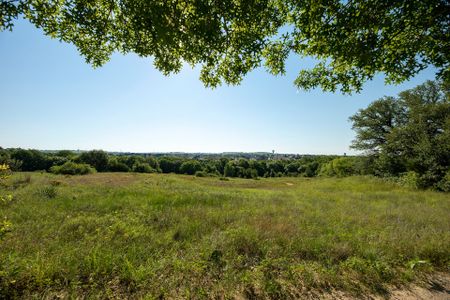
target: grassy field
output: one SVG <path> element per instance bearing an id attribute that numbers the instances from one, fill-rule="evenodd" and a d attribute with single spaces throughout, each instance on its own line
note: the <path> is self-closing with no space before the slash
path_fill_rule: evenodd
<path id="1" fill-rule="evenodd" d="M 115 174 L 102 173 L 70 177 L 36 173 L 17 173 L 7 180 L 7 186 L 0 187 L 0 194 L 13 194 L 13 201 L 0 204 L 0 218 L 7 217 L 13 226 L 0 243 L 0 298 L 70 298 L 74 297 L 97 298 L 195 298 L 279 299 L 309 297 L 340 291 L 355 296 L 371 294 L 386 295 L 390 287 L 421 281 L 428 274 L 450 272 L 450 194 L 409 190 L 371 177 L 325 178 L 277 178 L 256 180 L 234 179 L 225 182 L 218 179 L 176 175 L 119 173 Z"/>

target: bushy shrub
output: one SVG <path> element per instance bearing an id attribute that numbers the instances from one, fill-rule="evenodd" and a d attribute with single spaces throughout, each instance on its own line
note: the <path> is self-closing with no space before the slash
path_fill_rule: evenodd
<path id="1" fill-rule="evenodd" d="M 399 183 L 404 186 L 407 187 L 415 189 L 419 188 L 419 174 L 413 171 L 409 171 L 409 172 L 402 173 L 398 180 Z"/>
<path id="2" fill-rule="evenodd" d="M 48 156 L 47 159 L 50 165 L 50 167 L 53 166 L 58 165 L 56 166 L 62 165 L 68 161 L 70 160 L 66 157 L 54 156 Z"/>
<path id="3" fill-rule="evenodd" d="M 160 159 L 159 160 L 159 168 L 161 169 L 162 173 L 180 173 L 180 167 L 183 162 L 182 160 L 177 158 L 164 157 Z"/>
<path id="4" fill-rule="evenodd" d="M 231 162 L 229 162 L 225 165 L 224 170 L 224 176 L 227 177 L 233 177 L 237 174 L 236 173 L 235 169 Z"/>
<path id="5" fill-rule="evenodd" d="M 325 176 L 336 176 L 340 177 L 349 176 L 355 174 L 354 161 L 352 158 L 348 157 L 339 157 L 325 164 L 323 164 L 320 170 L 320 175 Z"/>
<path id="6" fill-rule="evenodd" d="M 113 157 L 114 158 L 110 158 L 108 162 L 108 171 L 113 172 L 129 172 L 130 170 L 130 169 L 127 164 L 124 163 L 117 160 L 117 158 Z"/>
<path id="7" fill-rule="evenodd" d="M 20 171 L 22 166 L 22 161 L 14 159 L 11 159 L 7 161 L 7 163 L 10 167 L 11 171 Z"/>
<path id="8" fill-rule="evenodd" d="M 358 157 L 353 157 L 352 156 L 354 169 L 356 174 L 365 175 L 371 175 L 375 173 L 374 165 L 375 157 L 373 156 L 356 156 Z"/>
<path id="9" fill-rule="evenodd" d="M 45 187 L 41 188 L 38 192 L 41 196 L 46 198 L 51 199 L 55 198 L 57 195 L 57 191 L 55 186 L 50 185 L 50 186 Z"/>
<path id="10" fill-rule="evenodd" d="M 256 178 L 258 178 L 258 174 L 257 170 L 248 168 L 246 169 L 245 169 L 243 173 L 245 175 L 242 177 L 246 178 L 258 179 Z"/>
<path id="11" fill-rule="evenodd" d="M 301 176 L 308 177 L 313 177 L 317 175 L 316 173 L 317 173 L 319 167 L 319 163 L 315 161 L 311 162 L 309 162 L 303 165 L 300 165 L 297 171 Z"/>
<path id="12" fill-rule="evenodd" d="M 40 151 L 36 150 L 15 149 L 11 153 L 10 158 L 19 162 L 20 160 L 21 170 L 24 171 L 48 170 L 52 166 L 52 162 L 47 155 Z"/>
<path id="13" fill-rule="evenodd" d="M 108 155 L 105 151 L 99 150 L 92 150 L 87 152 L 83 152 L 78 158 L 79 162 L 85 163 L 90 165 L 94 167 L 97 171 L 102 172 L 106 171 L 108 167 L 108 160 L 109 156 Z"/>
<path id="14" fill-rule="evenodd" d="M 213 175 L 214 174 L 218 176 L 221 174 L 218 169 L 217 166 L 212 163 L 205 163 L 204 165 L 204 169 L 205 173 Z"/>
<path id="15" fill-rule="evenodd" d="M 287 164 L 285 167 L 285 173 L 290 175 L 293 176 L 297 173 L 298 173 L 298 168 L 299 170 L 300 166 L 299 162 L 294 162 Z"/>
<path id="16" fill-rule="evenodd" d="M 436 189 L 442 191 L 446 192 L 450 192 L 450 171 L 449 169 L 446 173 L 446 174 L 436 185 Z"/>
<path id="17" fill-rule="evenodd" d="M 197 171 L 195 174 L 196 177 L 206 177 L 209 175 L 205 172 L 201 171 Z"/>
<path id="18" fill-rule="evenodd" d="M 192 160 L 188 160 L 190 161 L 183 162 L 180 167 L 180 172 L 183 174 L 194 175 L 197 171 L 201 171 L 202 170 L 202 166 L 198 161 Z"/>
<path id="19" fill-rule="evenodd" d="M 156 170 L 153 168 L 147 163 L 136 163 L 133 167 L 133 172 L 144 173 L 156 173 Z"/>
<path id="20" fill-rule="evenodd" d="M 94 168 L 87 164 L 81 163 L 77 163 L 69 161 L 60 166 L 54 166 L 50 168 L 50 172 L 56 174 L 78 175 L 83 175 L 93 173 L 96 171 Z"/>
<path id="21" fill-rule="evenodd" d="M 22 161 L 15 159 L 10 158 L 10 154 L 9 152 L 3 153 L 0 152 L 0 165 L 8 165 L 10 170 L 13 171 L 20 171 L 22 166 Z"/>
<path id="22" fill-rule="evenodd" d="M 278 175 L 279 173 L 283 174 L 285 170 L 284 163 L 283 161 L 279 160 L 270 160 L 272 161 L 267 161 L 266 165 L 268 173 L 275 175 L 270 177 L 279 177 Z"/>
<path id="23" fill-rule="evenodd" d="M 70 150 L 61 150 L 55 153 L 55 155 L 59 157 L 64 157 L 69 159 L 75 157 L 76 155 L 75 153 Z"/>
<path id="24" fill-rule="evenodd" d="M 9 165 L 5 164 L 0 164 L 0 180 L 1 180 L 5 179 L 9 177 L 11 172 Z"/>
<path id="25" fill-rule="evenodd" d="M 159 166 L 159 164 L 157 160 L 153 157 L 152 157 L 148 156 L 150 157 L 145 157 L 145 162 L 149 164 L 152 168 L 156 170 L 160 169 Z"/>

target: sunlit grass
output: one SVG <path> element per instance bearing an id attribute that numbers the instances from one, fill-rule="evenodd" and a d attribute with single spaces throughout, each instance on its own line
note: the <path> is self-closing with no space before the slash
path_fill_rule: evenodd
<path id="1" fill-rule="evenodd" d="M 188 176 L 152 174 L 98 174 L 70 177 L 33 173 L 30 180 L 21 180 L 26 174 L 15 174 L 2 190 L 14 194 L 13 201 L 0 207 L 0 217 L 7 217 L 12 224 L 12 230 L 0 243 L 0 295 L 27 297 L 34 296 L 45 297 L 79 295 L 90 297 L 206 298 L 221 297 L 296 298 L 306 291 L 326 292 L 332 289 L 343 290 L 357 295 L 366 292 L 383 293 L 388 285 L 405 283 L 412 280 L 420 280 L 422 274 L 438 270 L 448 272 L 450 265 L 450 199 L 448 194 L 425 191 L 409 190 L 371 177 L 329 178 L 277 178 L 256 180 L 236 179 L 222 181 L 217 178 L 199 178 Z"/>

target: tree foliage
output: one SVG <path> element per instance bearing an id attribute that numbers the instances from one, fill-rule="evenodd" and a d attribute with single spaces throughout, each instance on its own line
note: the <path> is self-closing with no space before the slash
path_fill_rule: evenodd
<path id="1" fill-rule="evenodd" d="M 199 161 L 193 160 L 190 160 L 183 162 L 180 167 L 180 172 L 183 174 L 194 175 L 197 171 L 201 171 L 202 170 L 202 166 Z"/>
<path id="2" fill-rule="evenodd" d="M 375 166 L 379 174 L 397 175 L 403 172 L 416 172 L 418 176 L 418 186 L 423 187 L 443 185 L 439 181 L 445 179 L 450 167 L 450 90 L 447 84 L 429 81 L 413 89 L 402 92 L 397 98 L 383 98 L 372 103 L 368 108 L 361 110 L 350 118 L 357 133 L 352 148 L 368 151 L 376 156 Z"/>
<path id="3" fill-rule="evenodd" d="M 101 66 L 107 61 L 113 52 L 134 53 L 142 57 L 153 57 L 156 68 L 165 74 L 178 72 L 185 62 L 192 66 L 201 65 L 200 78 L 206 86 L 216 87 L 222 83 L 238 84 L 248 72 L 262 65 L 271 73 L 276 75 L 285 73 L 285 62 L 290 54 L 300 57 L 313 57 L 317 64 L 311 69 L 301 69 L 294 83 L 298 88 L 308 89 L 319 87 L 328 91 L 340 90 L 345 93 L 361 89 L 363 83 L 379 72 L 385 73 L 387 82 L 399 83 L 408 79 L 429 65 L 435 66 L 440 77 L 449 79 L 450 75 L 449 62 L 450 37 L 449 26 L 449 4 L 447 0 L 352 0 L 348 1 L 336 0 L 301 1 L 285 0 L 234 1 L 160 0 L 150 1 L 118 0 L 4 0 L 0 2 L 0 30 L 12 30 L 16 18 L 22 16 L 43 30 L 45 34 L 62 41 L 74 44 L 85 59 L 94 66 Z"/>
<path id="4" fill-rule="evenodd" d="M 354 158 L 346 157 L 338 157 L 340 158 L 336 158 L 331 161 L 327 163 L 322 165 L 320 172 L 321 175 L 328 176 L 333 176 L 342 177 L 349 176 L 356 173 L 355 170 L 355 162 Z"/>
<path id="5" fill-rule="evenodd" d="M 108 167 L 108 155 L 105 151 L 99 150 L 92 150 L 87 152 L 83 152 L 78 158 L 79 161 L 83 163 L 88 164 L 94 167 L 98 172 L 106 171 Z"/>
<path id="6" fill-rule="evenodd" d="M 76 175 L 81 175 L 90 174 L 95 172 L 95 169 L 88 164 L 79 163 L 71 162 L 73 161 L 69 161 L 60 166 L 55 165 L 50 168 L 50 172 L 57 174 Z"/>
<path id="7" fill-rule="evenodd" d="M 353 124 L 352 129 L 356 131 L 357 137 L 353 142 L 351 146 L 352 148 L 360 150 L 367 150 L 373 152 L 379 152 L 382 146 L 386 144 L 388 136 L 396 126 L 402 125 L 405 121 L 403 107 L 400 102 L 393 97 L 384 97 L 373 102 L 366 109 L 362 109 L 356 114 L 350 117 L 350 120 Z"/>
<path id="8" fill-rule="evenodd" d="M 45 170 L 49 169 L 52 165 L 51 161 L 48 158 L 45 154 L 37 150 L 33 150 L 15 149 L 11 154 L 11 159 L 21 161 L 21 169 L 22 171 Z"/>

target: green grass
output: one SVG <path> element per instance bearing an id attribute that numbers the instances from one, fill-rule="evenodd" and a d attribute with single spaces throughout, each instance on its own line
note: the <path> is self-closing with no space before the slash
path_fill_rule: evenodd
<path id="1" fill-rule="evenodd" d="M 32 173 L 30 181 L 22 179 L 27 175 L 18 173 L 8 180 L 7 186 L 0 188 L 0 194 L 14 194 L 13 202 L 0 204 L 0 218 L 7 217 L 12 224 L 11 230 L 0 242 L 0 298 L 50 298 L 54 297 L 127 298 L 297 298 L 306 293 L 341 290 L 356 296 L 367 293 L 386 293 L 387 287 L 421 280 L 424 275 L 437 271 L 450 272 L 450 194 L 406 189 L 371 177 L 328 178 L 277 178 L 256 180 L 234 179 L 223 181 L 216 178 L 198 178 L 192 176 L 149 174 L 97 174 L 69 177 L 47 174 Z"/>

